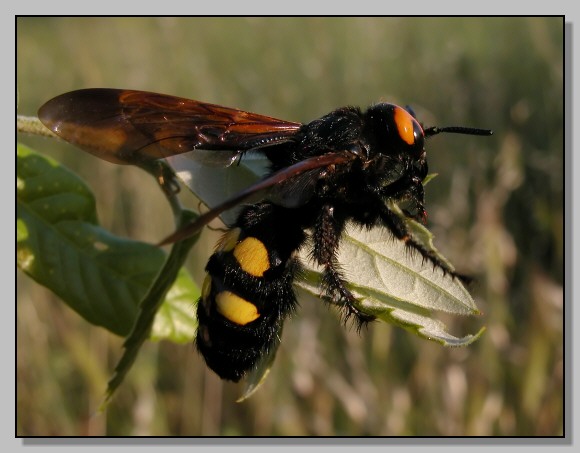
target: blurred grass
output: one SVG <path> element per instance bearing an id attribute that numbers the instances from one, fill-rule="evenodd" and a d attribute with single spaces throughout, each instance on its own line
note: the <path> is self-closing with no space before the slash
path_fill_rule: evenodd
<path id="1" fill-rule="evenodd" d="M 242 389 L 209 373 L 193 348 L 165 343 L 148 344 L 106 414 L 95 415 L 112 368 L 120 355 L 122 340 L 84 323 L 44 289 L 19 273 L 17 284 L 17 434 L 24 436 L 77 435 L 169 435 L 514 436 L 558 436 L 563 434 L 563 20 L 559 18 L 65 18 L 17 18 L 17 76 L 20 113 L 32 115 L 48 98 L 73 89 L 101 86 L 150 90 L 236 107 L 289 120 L 309 121 L 347 103 L 364 107 L 381 99 L 412 106 L 426 125 L 464 125 L 495 129 L 493 138 L 442 135 L 428 142 L 430 170 L 440 174 L 426 189 L 430 228 L 436 235 L 436 246 L 460 269 L 478 277 L 473 292 L 483 318 L 450 320 L 451 334 L 464 335 L 486 325 L 488 330 L 479 341 L 465 349 L 447 349 L 414 337 L 400 329 L 376 323 L 360 335 L 342 326 L 335 312 L 318 303 L 303 303 L 296 317 L 286 323 L 282 345 L 268 381 L 247 403 L 235 404 Z M 153 181 L 147 181 L 137 169 L 107 164 L 54 140 L 20 136 L 25 143 L 57 158 L 84 177 L 96 193 L 101 224 L 118 234 L 154 243 L 172 229 L 171 213 Z M 214 242 L 202 241 L 198 253 L 209 254 Z"/>

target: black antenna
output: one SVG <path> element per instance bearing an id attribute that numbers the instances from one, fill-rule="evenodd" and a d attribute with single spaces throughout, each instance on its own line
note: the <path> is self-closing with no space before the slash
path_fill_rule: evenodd
<path id="1" fill-rule="evenodd" d="M 431 127 L 424 130 L 424 134 L 427 138 L 440 133 L 455 133 L 460 134 L 471 135 L 488 136 L 493 135 L 493 131 L 485 129 L 473 128 L 457 126 L 453 126 L 451 127 Z"/>

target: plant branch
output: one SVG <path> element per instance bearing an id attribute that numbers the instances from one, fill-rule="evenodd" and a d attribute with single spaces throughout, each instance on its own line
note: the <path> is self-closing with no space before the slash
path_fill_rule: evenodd
<path id="1" fill-rule="evenodd" d="M 25 116 L 21 115 L 17 115 L 17 132 L 25 133 L 29 134 L 55 138 L 60 138 L 55 134 L 49 129 L 36 117 Z"/>

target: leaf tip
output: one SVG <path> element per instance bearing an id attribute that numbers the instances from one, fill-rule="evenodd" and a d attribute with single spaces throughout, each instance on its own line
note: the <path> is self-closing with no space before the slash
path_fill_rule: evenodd
<path id="1" fill-rule="evenodd" d="M 467 335 L 455 342 L 449 342 L 449 341 L 442 343 L 447 347 L 460 347 L 469 346 L 480 338 L 486 330 L 486 328 L 484 325 L 478 332 L 472 335 Z"/>
<path id="2" fill-rule="evenodd" d="M 253 395 L 264 382 L 266 379 L 270 371 L 270 368 L 266 369 L 258 382 L 254 383 L 253 382 L 249 384 L 242 395 L 236 401 L 237 404 L 243 402 Z"/>

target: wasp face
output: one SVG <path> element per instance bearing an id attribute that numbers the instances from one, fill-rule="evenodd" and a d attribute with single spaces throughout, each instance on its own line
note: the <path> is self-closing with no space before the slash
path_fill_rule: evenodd
<path id="1" fill-rule="evenodd" d="M 422 183 L 428 172 L 428 167 L 424 148 L 425 140 L 425 135 L 421 126 L 411 113 L 401 107 L 393 104 L 382 103 L 370 107 L 364 115 L 364 135 L 366 139 L 369 159 L 364 167 L 364 179 L 367 190 L 378 195 L 383 201 L 394 200 L 406 207 L 406 211 L 411 217 L 425 220 L 426 212 L 424 208 L 424 192 Z"/>
<path id="2" fill-rule="evenodd" d="M 421 126 L 411 113 L 401 107 L 393 104 L 382 103 L 370 107 L 365 114 L 365 122 L 369 133 L 368 136 L 372 141 L 370 144 L 376 154 L 380 154 L 392 156 L 397 156 L 403 160 L 408 159 L 419 160 L 424 157 L 424 141 L 425 135 Z"/>

